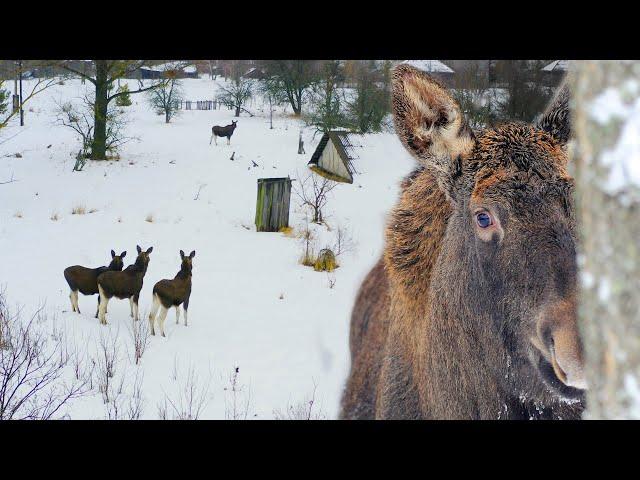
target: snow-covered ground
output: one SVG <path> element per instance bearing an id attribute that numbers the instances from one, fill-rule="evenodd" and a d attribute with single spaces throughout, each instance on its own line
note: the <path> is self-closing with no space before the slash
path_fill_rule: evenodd
<path id="1" fill-rule="evenodd" d="M 303 248 L 300 239 L 280 233 L 256 233 L 254 223 L 257 178 L 307 175 L 307 164 L 320 137 L 307 128 L 304 132 L 306 155 L 296 154 L 301 122 L 281 110 L 274 117 L 274 129 L 270 131 L 267 110 L 261 111 L 259 99 L 247 107 L 257 116 L 243 114 L 229 146 L 220 138 L 217 146 L 208 144 L 212 125 L 226 125 L 233 119 L 231 110 L 184 111 L 168 125 L 150 109 L 145 94 L 132 95 L 127 133 L 138 138 L 122 147 L 119 161 L 89 162 L 82 172 L 71 172 L 79 145 L 72 131 L 54 123 L 55 104 L 81 95 L 87 86 L 71 79 L 34 98 L 26 107 L 25 128 L 14 123 L 2 131 L 0 150 L 0 183 L 13 178 L 16 182 L 0 185 L 0 286 L 5 286 L 9 303 L 23 305 L 26 317 L 45 302 L 48 319 L 67 330 L 68 336 L 95 357 L 100 337 L 110 336 L 119 346 L 117 374 L 124 379 L 123 399 L 132 394 L 136 375 L 142 383 L 143 418 L 158 418 L 158 406 L 166 396 L 174 399 L 191 368 L 201 385 L 208 384 L 207 403 L 199 418 L 228 418 L 232 399 L 229 376 L 239 366 L 240 401 L 249 403 L 248 418 L 273 419 L 274 412 L 310 399 L 315 387 L 315 406 L 329 418 L 337 417 L 340 395 L 349 366 L 348 339 L 350 309 L 359 283 L 382 251 L 385 214 L 396 200 L 399 181 L 414 165 L 393 133 L 369 135 L 356 166 L 358 172 L 353 185 L 341 184 L 332 192 L 325 214 L 329 228 L 316 226 L 317 249 L 331 243 L 337 227 L 345 227 L 354 239 L 355 249 L 339 258 L 340 266 L 333 274 L 318 273 L 297 263 Z M 133 364 L 128 301 L 113 300 L 109 305 L 108 326 L 101 326 L 94 317 L 97 298 L 80 296 L 81 315 L 70 312 L 69 290 L 62 273 L 66 266 L 78 264 L 95 267 L 109 263 L 111 250 L 126 251 L 125 266 L 135 261 L 136 247 L 154 247 L 140 300 L 141 319 L 146 322 L 154 282 L 174 276 L 180 266 L 179 250 L 196 250 L 188 327 L 175 324 L 174 310 L 166 317 L 167 338 L 153 337 L 139 365 Z M 105 419 L 108 410 L 97 390 L 72 402 L 66 412 L 72 418 Z M 185 99 L 194 100 L 213 99 L 216 83 L 208 79 L 184 80 Z M 293 194 L 290 225 L 299 230 L 305 223 L 305 212 Z M 71 215 L 75 206 L 85 207 L 86 215 Z"/>

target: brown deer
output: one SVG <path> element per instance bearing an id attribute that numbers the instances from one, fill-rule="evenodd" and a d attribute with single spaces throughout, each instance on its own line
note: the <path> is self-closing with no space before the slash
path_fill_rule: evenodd
<path id="1" fill-rule="evenodd" d="M 233 134 L 235 129 L 237 126 L 237 121 L 232 120 L 232 123 L 224 127 L 220 126 L 212 126 L 212 133 L 210 141 L 210 146 L 212 140 L 215 140 L 215 144 L 217 145 L 217 137 L 226 137 L 228 146 L 230 143 L 230 139 Z"/>
<path id="2" fill-rule="evenodd" d="M 114 297 L 121 299 L 128 298 L 130 303 L 131 316 L 135 321 L 139 320 L 139 310 L 138 305 L 139 297 L 143 284 L 143 279 L 146 274 L 153 246 L 143 252 L 140 246 L 136 246 L 138 254 L 134 264 L 130 265 L 123 271 L 116 272 L 112 271 L 105 272 L 98 276 L 97 282 L 100 295 L 99 318 L 101 324 L 107 325 L 106 316 L 107 306 L 110 299 Z"/>
<path id="3" fill-rule="evenodd" d="M 188 322 L 188 309 L 192 283 L 192 260 L 195 256 L 195 250 L 191 252 L 189 256 L 185 256 L 184 252 L 180 249 L 181 265 L 181 269 L 172 280 L 166 279 L 160 280 L 154 285 L 153 292 L 153 305 L 149 316 L 149 320 L 151 329 L 151 334 L 155 335 L 154 325 L 156 316 L 160 308 L 160 313 L 158 319 L 161 335 L 165 338 L 164 323 L 169 308 L 175 307 L 176 313 L 176 324 L 179 324 L 180 310 L 179 310 L 181 304 L 183 306 L 184 314 L 184 325 L 187 326 Z"/>
<path id="4" fill-rule="evenodd" d="M 400 198 L 388 219 L 384 254 L 362 283 L 352 311 L 350 339 L 351 369 L 342 400 L 342 419 L 493 419 L 580 418 L 586 386 L 581 342 L 576 322 L 576 231 L 573 197 L 573 180 L 567 172 L 568 92 L 563 88 L 537 125 L 513 123 L 472 133 L 457 103 L 443 86 L 419 70 L 403 65 L 393 71 L 393 115 L 397 136 L 421 165 L 402 182 Z"/>
<path id="5" fill-rule="evenodd" d="M 98 290 L 97 279 L 100 274 L 107 271 L 121 271 L 123 268 L 123 259 L 126 255 L 126 250 L 119 255 L 116 255 L 113 249 L 111 255 L 112 259 L 109 265 L 95 268 L 89 268 L 78 265 L 67 267 L 64 271 L 64 276 L 71 290 L 70 296 L 72 311 L 80 314 L 78 299 L 78 291 L 84 295 L 93 295 L 98 294 Z M 98 318 L 98 311 L 100 303 L 100 298 L 98 295 L 98 308 L 96 312 L 95 318 Z"/>

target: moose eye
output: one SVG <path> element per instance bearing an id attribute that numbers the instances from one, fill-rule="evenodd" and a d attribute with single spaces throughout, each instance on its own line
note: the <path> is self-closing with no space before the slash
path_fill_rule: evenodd
<path id="1" fill-rule="evenodd" d="M 492 225 L 493 223 L 491 216 L 487 213 L 485 212 L 481 212 L 476 214 L 476 219 L 478 226 L 482 228 L 486 228 Z"/>

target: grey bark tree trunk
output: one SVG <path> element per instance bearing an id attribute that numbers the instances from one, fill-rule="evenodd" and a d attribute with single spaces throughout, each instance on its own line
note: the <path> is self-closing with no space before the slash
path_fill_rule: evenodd
<path id="1" fill-rule="evenodd" d="M 579 257 L 580 271 L 580 326 L 585 348 L 585 358 L 589 388 L 584 418 L 601 419 L 640 418 L 640 137 L 640 62 L 600 61 L 573 61 L 574 71 L 570 78 L 573 94 L 573 131 L 576 142 L 572 151 L 577 187 L 577 209 L 581 235 Z"/>

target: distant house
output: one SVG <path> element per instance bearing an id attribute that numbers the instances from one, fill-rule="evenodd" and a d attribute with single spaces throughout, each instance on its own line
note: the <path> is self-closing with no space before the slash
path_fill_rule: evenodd
<path id="1" fill-rule="evenodd" d="M 163 78 L 168 72 L 175 72 L 176 78 L 198 78 L 198 74 L 196 66 L 192 65 L 186 65 L 182 62 L 171 62 L 153 66 L 145 66 L 140 68 L 140 79 L 156 79 Z"/>
<path id="2" fill-rule="evenodd" d="M 565 76 L 568 70 L 568 60 L 556 60 L 546 65 L 546 66 L 541 69 L 544 73 L 548 84 L 551 85 L 558 85 L 562 80 Z"/>
<path id="3" fill-rule="evenodd" d="M 408 64 L 428 73 L 430 75 L 440 80 L 448 86 L 452 85 L 453 80 L 455 73 L 453 69 L 438 60 L 406 60 L 400 63 Z"/>
<path id="4" fill-rule="evenodd" d="M 242 77 L 248 79 L 262 80 L 268 77 L 265 71 L 261 69 L 256 67 L 252 67 L 243 74 Z"/>
<path id="5" fill-rule="evenodd" d="M 353 183 L 353 176 L 356 172 L 353 166 L 353 161 L 357 156 L 354 150 L 354 136 L 357 135 L 346 131 L 336 130 L 325 133 L 322 137 L 308 164 L 309 168 L 319 175 L 335 181 L 347 183 Z"/>

